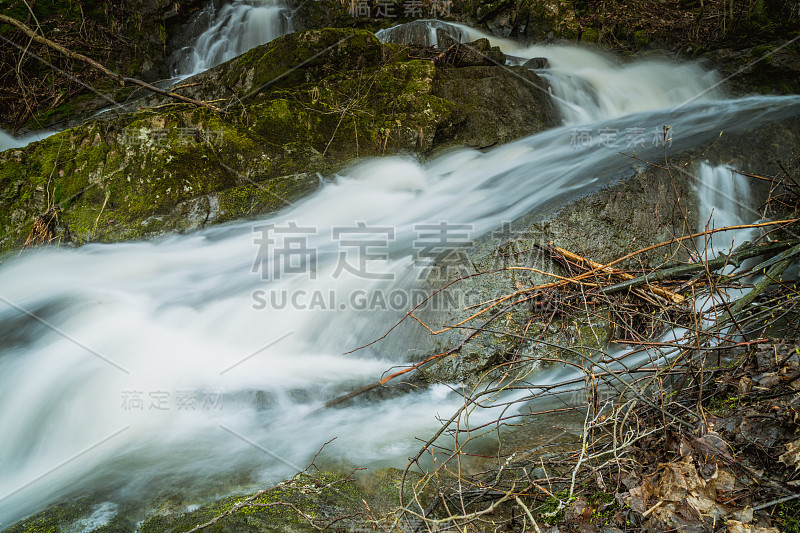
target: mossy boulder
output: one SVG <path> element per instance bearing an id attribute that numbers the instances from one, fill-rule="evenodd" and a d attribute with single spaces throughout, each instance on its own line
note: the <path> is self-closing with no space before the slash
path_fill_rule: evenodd
<path id="1" fill-rule="evenodd" d="M 154 97 L 144 103 L 151 106 L 120 115 L 111 113 L 28 146 L 0 153 L 0 252 L 22 246 L 37 216 L 55 209 L 75 243 L 106 242 L 149 237 L 275 211 L 312 192 L 320 183 L 319 175 L 329 175 L 358 157 L 403 153 L 429 154 L 444 147 L 458 145 L 482 148 L 540 131 L 554 124 L 556 117 L 547 99 L 545 82 L 525 68 L 435 66 L 431 61 L 412 58 L 407 48 L 382 44 L 368 31 L 324 29 L 287 35 L 186 81 L 179 91 L 194 98 L 209 101 L 226 110 L 223 114 Z"/>

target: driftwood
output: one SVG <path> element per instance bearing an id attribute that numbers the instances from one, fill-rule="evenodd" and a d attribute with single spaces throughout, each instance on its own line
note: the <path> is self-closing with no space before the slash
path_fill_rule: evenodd
<path id="1" fill-rule="evenodd" d="M 553 245 L 552 249 L 566 258 L 572 261 L 586 265 L 591 268 L 600 272 L 613 275 L 628 280 L 633 280 L 634 276 L 625 272 L 620 271 L 611 267 L 605 266 L 578 255 Z M 647 284 L 645 289 L 652 293 L 667 299 L 677 304 L 683 303 L 685 299 L 682 295 L 672 292 L 662 288 Z"/>
<path id="2" fill-rule="evenodd" d="M 33 40 L 50 48 L 69 58 L 86 64 L 99 71 L 105 75 L 118 81 L 120 85 L 131 84 L 136 85 L 154 93 L 162 95 L 181 102 L 191 104 L 198 107 L 204 107 L 216 112 L 223 112 L 220 109 L 212 105 L 168 91 L 163 90 L 148 83 L 134 78 L 126 77 L 109 69 L 100 63 L 88 57 L 68 49 L 51 40 L 40 35 L 34 30 L 23 23 L 13 18 L 6 15 L 0 14 L 0 23 L 10 24 L 22 31 Z"/>
<path id="3" fill-rule="evenodd" d="M 435 65 L 436 65 L 445 60 L 448 55 L 449 54 L 458 47 L 458 42 L 450 46 L 430 61 Z"/>

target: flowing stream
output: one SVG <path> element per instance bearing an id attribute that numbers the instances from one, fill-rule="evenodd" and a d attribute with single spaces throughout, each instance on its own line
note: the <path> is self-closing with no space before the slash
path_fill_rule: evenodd
<path id="1" fill-rule="evenodd" d="M 0 152 L 10 149 L 26 146 L 28 143 L 39 141 L 55 133 L 50 131 L 42 131 L 19 137 L 14 136 L 0 129 Z"/>
<path id="2" fill-rule="evenodd" d="M 712 142 L 723 131 L 742 131 L 800 114 L 800 97 L 756 97 L 728 100 L 719 92 L 717 76 L 690 65 L 653 61 L 623 65 L 597 52 L 562 45 L 509 50 L 519 57 L 548 57 L 551 67 L 546 74 L 566 124 L 483 153 L 464 149 L 422 163 L 408 156 L 365 160 L 323 185 L 317 193 L 271 216 L 154 241 L 43 250 L 5 260 L 0 272 L 0 529 L 52 502 L 89 492 L 106 501 L 98 509 L 110 517 L 119 504 L 205 487 L 204 495 L 234 491 L 245 482 L 272 483 L 303 468 L 322 444 L 335 436 L 325 455 L 352 466 L 401 466 L 439 426 L 437 415 L 447 418 L 464 400 L 444 385 L 378 401 L 360 401 L 338 409 L 321 409 L 327 399 L 376 380 L 386 369 L 424 358 L 431 344 L 426 332 L 408 322 L 381 342 L 349 355 L 342 354 L 381 336 L 408 308 L 376 297 L 431 289 L 418 279 L 425 264 L 418 258 L 425 225 L 461 224 L 473 239 L 533 211 L 616 182 L 642 165 L 618 152 L 626 150 L 626 133 L 646 134 L 635 143 L 638 156 L 655 160 L 664 152 L 659 140 L 663 125 L 671 125 L 672 151 Z M 732 210 L 724 198 L 742 199 L 732 180 L 717 180 L 724 196 L 701 195 L 706 209 Z M 620 132 L 616 143 L 576 142 L 576 125 L 590 132 Z M 472 424 L 491 420 L 497 414 L 487 410 L 474 413 Z M 372 239 L 358 259 L 358 230 Z M 706 172 L 720 172 L 713 161 L 697 178 L 707 182 Z M 564 377 L 541 375 L 538 384 Z"/>
<path id="3" fill-rule="evenodd" d="M 175 77 L 183 78 L 201 72 L 237 56 L 253 48 L 293 31 L 288 9 L 278 0 L 236 0 L 217 8 L 211 1 L 196 24 L 203 24 L 199 36 L 193 44 L 177 52 L 172 60 Z"/>

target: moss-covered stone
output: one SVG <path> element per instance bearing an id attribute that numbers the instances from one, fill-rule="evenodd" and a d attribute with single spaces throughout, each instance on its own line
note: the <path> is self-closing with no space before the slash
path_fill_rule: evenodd
<path id="1" fill-rule="evenodd" d="M 141 533 L 185 532 L 225 515 L 203 530 L 210 532 L 256 532 L 261 533 L 312 532 L 338 518 L 335 525 L 345 531 L 362 530 L 370 526 L 369 520 L 385 520 L 390 523 L 392 514 L 399 506 L 403 474 L 400 470 L 388 468 L 353 478 L 336 472 L 302 473 L 259 493 L 230 496 L 201 503 L 190 504 L 180 497 L 159 497 L 148 503 L 145 508 L 119 506 L 110 502 L 98 504 L 87 497 L 73 502 L 56 504 L 29 518 L 11 526 L 7 531 L 14 533 L 56 533 L 87 530 L 108 533 L 137 531 Z M 405 501 L 411 501 L 413 484 L 421 478 L 418 474 L 409 473 L 404 489 Z M 96 519 L 104 508 L 111 510 L 100 520 Z M 426 498 L 432 495 L 422 490 Z"/>
<path id="2" fill-rule="evenodd" d="M 411 152 L 423 154 L 455 144 L 482 148 L 548 128 L 554 121 L 542 80 L 526 69 L 506 69 L 498 67 L 437 68 L 432 62 L 410 58 L 406 48 L 382 44 L 367 31 L 326 29 L 291 34 L 256 49 L 187 81 L 185 93 L 200 100 L 213 100 L 229 110 L 224 114 L 152 97 L 151 107 L 115 117 L 112 113 L 23 148 L 0 153 L 0 252 L 23 245 L 36 216 L 58 207 L 62 221 L 76 244 L 152 237 L 167 232 L 192 230 L 209 224 L 276 211 L 314 190 L 320 182 L 317 173 L 328 175 L 358 157 Z"/>

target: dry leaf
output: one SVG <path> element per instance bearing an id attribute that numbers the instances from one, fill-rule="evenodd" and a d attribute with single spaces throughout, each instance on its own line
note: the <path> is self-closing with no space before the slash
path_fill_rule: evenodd
<path id="1" fill-rule="evenodd" d="M 766 528 L 745 524 L 736 520 L 728 520 L 726 524 L 727 533 L 780 533 L 780 529 L 772 527 Z"/>
<path id="2" fill-rule="evenodd" d="M 790 467 L 794 466 L 796 472 L 800 467 L 800 439 L 791 442 L 786 445 L 787 452 L 779 457 L 779 461 Z"/>

